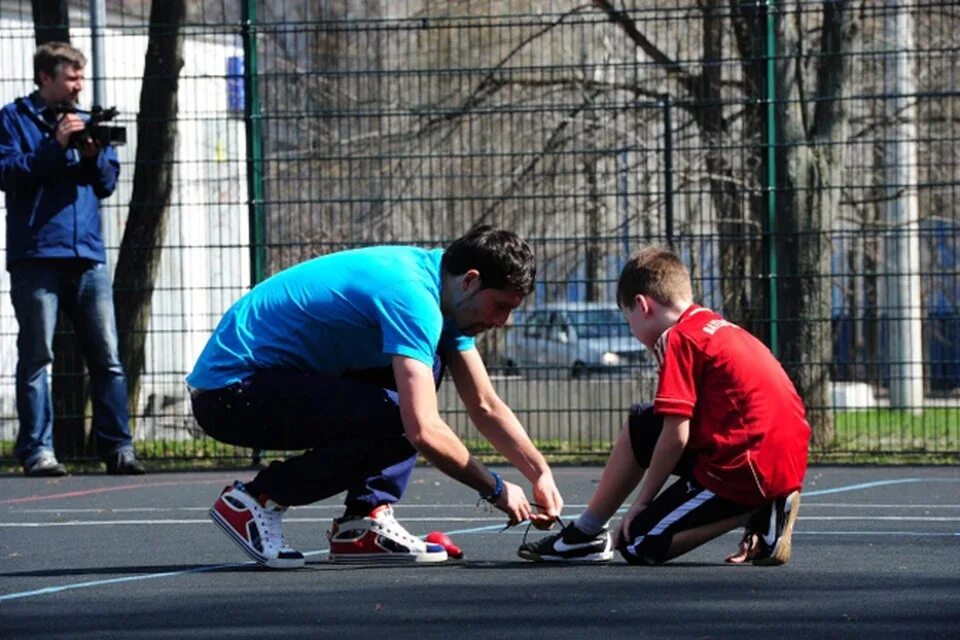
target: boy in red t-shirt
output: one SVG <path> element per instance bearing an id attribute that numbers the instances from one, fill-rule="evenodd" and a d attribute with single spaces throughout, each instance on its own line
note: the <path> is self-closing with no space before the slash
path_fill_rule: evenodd
<path id="1" fill-rule="evenodd" d="M 637 252 L 624 267 L 618 283 L 617 299 L 634 336 L 654 354 L 661 369 L 654 404 L 633 406 L 586 511 L 559 533 L 520 546 L 519 556 L 532 561 L 608 561 L 616 548 L 632 564 L 657 564 L 679 556 L 744 523 L 747 529 L 737 552 L 727 558 L 727 562 L 779 565 L 790 560 L 791 537 L 807 462 L 810 431 L 801 399 L 778 361 L 760 341 L 741 328 L 693 302 L 689 274 L 677 256 L 663 248 L 649 247 Z M 605 525 L 639 484 L 639 491 L 612 539 Z M 671 473 L 681 478 L 661 493 L 661 489 Z"/>

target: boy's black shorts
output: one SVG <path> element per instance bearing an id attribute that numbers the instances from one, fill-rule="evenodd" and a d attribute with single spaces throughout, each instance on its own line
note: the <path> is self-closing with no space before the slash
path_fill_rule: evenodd
<path id="1" fill-rule="evenodd" d="M 672 538 L 676 533 L 692 529 L 750 512 L 753 508 L 721 498 L 699 484 L 693 476 L 693 459 L 686 452 L 673 472 L 680 478 L 660 493 L 630 525 L 628 538 L 621 541 L 618 549 L 627 561 L 636 564 L 658 564 L 666 561 Z M 663 427 L 663 417 L 655 414 L 651 404 L 638 404 L 631 407 L 628 422 L 630 440 L 634 455 L 639 465 L 645 469 L 649 467 L 653 451 Z"/>

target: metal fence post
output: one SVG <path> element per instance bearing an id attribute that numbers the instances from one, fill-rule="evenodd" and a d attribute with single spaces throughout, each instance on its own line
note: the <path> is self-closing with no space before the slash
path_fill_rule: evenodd
<path id="1" fill-rule="evenodd" d="M 664 127 L 664 183 L 665 205 L 665 227 L 666 243 L 673 250 L 677 250 L 674 246 L 674 203 L 673 198 L 674 194 L 673 179 L 673 147 L 672 124 L 671 99 L 669 94 L 663 94 L 660 101 L 663 109 Z"/>
<path id="2" fill-rule="evenodd" d="M 769 341 L 769 346 L 773 354 L 779 358 L 778 314 L 778 260 L 776 238 L 777 186 L 776 175 L 776 45 L 775 0 L 766 0 L 766 94 L 767 106 L 766 113 L 767 125 L 766 129 L 767 195 L 767 256 L 768 278 Z"/>
<path id="3" fill-rule="evenodd" d="M 246 148 L 246 163 L 250 244 L 251 288 L 263 279 L 265 268 L 264 226 L 263 205 L 263 161 L 262 157 L 260 105 L 258 79 L 258 58 L 256 24 L 257 3 L 253 0 L 248 0 L 242 4 L 242 34 L 244 57 L 243 79 L 244 87 L 244 113 Z M 262 451 L 255 448 L 252 452 L 252 465 L 257 466 L 261 463 Z"/>

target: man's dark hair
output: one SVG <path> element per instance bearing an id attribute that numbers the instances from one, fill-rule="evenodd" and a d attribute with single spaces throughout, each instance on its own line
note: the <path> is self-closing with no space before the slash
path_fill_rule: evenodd
<path id="1" fill-rule="evenodd" d="M 39 46 L 36 50 L 34 56 L 34 80 L 37 85 L 41 86 L 40 73 L 44 73 L 52 78 L 56 78 L 65 66 L 69 65 L 73 67 L 82 68 L 86 66 L 86 58 L 82 52 L 69 44 L 64 42 L 49 42 Z"/>
<path id="2" fill-rule="evenodd" d="M 465 235 L 453 242 L 444 252 L 441 264 L 442 269 L 446 274 L 461 275 L 472 269 L 479 271 L 482 288 L 505 289 L 512 289 L 527 296 L 533 289 L 536 272 L 536 264 L 533 252 L 529 245 L 512 232 L 485 224 L 476 226 Z"/>

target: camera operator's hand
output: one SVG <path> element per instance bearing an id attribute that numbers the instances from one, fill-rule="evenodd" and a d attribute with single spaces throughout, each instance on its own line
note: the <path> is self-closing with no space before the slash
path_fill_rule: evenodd
<path id="1" fill-rule="evenodd" d="M 78 148 L 82 157 L 87 158 L 94 158 L 99 154 L 102 148 L 101 144 L 89 137 L 86 137 L 81 143 Z"/>
<path id="2" fill-rule="evenodd" d="M 71 136 L 78 131 L 82 131 L 85 127 L 84 121 L 77 115 L 72 113 L 68 113 L 63 115 L 57 124 L 55 132 L 55 138 L 62 148 L 66 149 L 69 144 Z"/>

